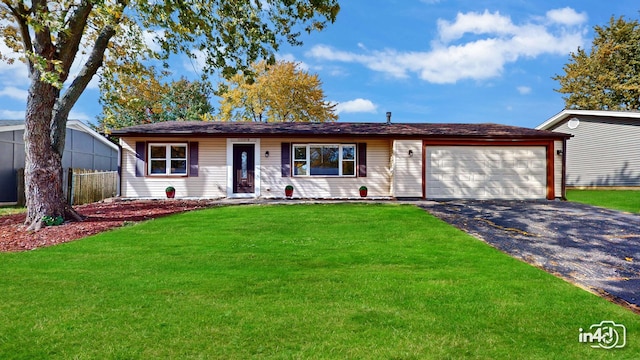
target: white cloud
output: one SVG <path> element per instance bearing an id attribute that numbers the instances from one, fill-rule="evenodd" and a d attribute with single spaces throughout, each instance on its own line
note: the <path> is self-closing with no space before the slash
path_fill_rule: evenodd
<path id="1" fill-rule="evenodd" d="M 206 65 L 207 53 L 201 50 L 191 50 L 191 56 L 185 56 L 183 63 L 184 69 L 192 73 L 201 74 L 203 70 Z"/>
<path id="2" fill-rule="evenodd" d="M 68 119 L 71 119 L 85 121 L 94 120 L 94 117 L 92 117 L 83 112 L 79 112 L 72 110 L 71 109 L 70 115 L 69 113 Z"/>
<path id="3" fill-rule="evenodd" d="M 301 61 L 297 60 L 293 54 L 288 53 L 286 54 L 279 54 L 275 57 L 279 60 L 290 62 L 297 64 L 298 69 L 308 72 L 310 68 L 311 67 L 307 64 Z"/>
<path id="4" fill-rule="evenodd" d="M 524 57 L 533 58 L 545 54 L 565 55 L 584 44 L 584 26 L 577 16 L 560 24 L 556 22 L 550 24 L 544 19 L 520 25 L 514 24 L 508 16 L 502 15 L 498 12 L 492 13 L 486 11 L 482 13 L 472 12 L 458 15 L 453 22 L 438 20 L 438 40 L 432 42 L 431 50 L 425 51 L 404 52 L 392 49 L 387 49 L 380 51 L 368 51 L 360 47 L 361 53 L 343 51 L 324 45 L 314 46 L 306 55 L 315 59 L 351 63 L 359 63 L 374 71 L 380 72 L 395 78 L 407 78 L 414 72 L 420 79 L 433 83 L 455 83 L 463 79 L 482 80 L 501 75 L 506 64 L 515 62 Z M 474 34 L 474 40 L 463 41 L 466 34 Z M 557 10 L 571 17 L 570 8 Z M 576 26 L 565 26 L 573 23 Z M 553 18 L 556 13 L 551 12 Z"/>
<path id="5" fill-rule="evenodd" d="M 25 119 L 25 111 L 20 109 L 20 111 L 0 109 L 0 119 L 21 120 Z M 77 112 L 72 110 L 70 113 L 68 118 L 77 120 L 88 121 L 94 118 L 83 112 Z"/>
<path id="6" fill-rule="evenodd" d="M 526 95 L 531 93 L 532 92 L 532 88 L 527 86 L 519 86 L 518 85 L 517 90 L 521 95 Z"/>
<path id="7" fill-rule="evenodd" d="M 2 83 L 5 85 L 12 84 L 10 85 L 24 84 L 29 82 L 27 65 L 19 60 L 20 54 L 16 53 L 11 49 L 7 47 L 4 41 L 0 41 L 0 54 L 14 61 L 12 65 L 5 61 L 0 61 L 0 75 L 7 75 L 7 78 L 2 78 Z M 3 25 L 1 22 L 0 26 Z"/>
<path id="8" fill-rule="evenodd" d="M 155 52 L 160 52 L 161 48 L 159 44 L 159 39 L 163 39 L 165 36 L 165 31 L 163 30 L 154 31 L 150 30 L 143 31 L 143 40 L 148 48 Z"/>
<path id="9" fill-rule="evenodd" d="M 587 19 L 588 19 L 587 14 L 583 12 L 581 13 L 576 12 L 575 10 L 569 7 L 566 7 L 561 9 L 554 9 L 547 12 L 546 15 L 549 20 L 555 23 L 570 26 L 580 25 L 586 23 Z"/>
<path id="10" fill-rule="evenodd" d="M 336 114 L 345 113 L 376 113 L 378 107 L 371 101 L 366 99 L 358 98 L 356 99 L 339 103 L 336 106 Z"/>
<path id="11" fill-rule="evenodd" d="M 16 87 L 12 86 L 8 86 L 1 90 L 0 91 L 0 96 L 4 97 L 8 97 L 13 99 L 22 101 L 26 101 L 28 95 L 28 91 L 23 89 L 20 89 Z"/>
<path id="12" fill-rule="evenodd" d="M 450 22 L 445 20 L 439 19 L 437 23 L 440 38 L 444 43 L 461 38 L 465 33 L 480 34 L 485 34 L 504 35 L 515 32 L 517 28 L 512 22 L 510 18 L 506 16 L 502 16 L 499 12 L 491 13 L 486 9 L 482 14 L 474 12 L 464 13 L 458 13 L 454 22 Z"/>
<path id="13" fill-rule="evenodd" d="M 17 120 L 23 120 L 25 117 L 25 111 L 17 111 L 0 109 L 0 118 L 4 119 Z"/>

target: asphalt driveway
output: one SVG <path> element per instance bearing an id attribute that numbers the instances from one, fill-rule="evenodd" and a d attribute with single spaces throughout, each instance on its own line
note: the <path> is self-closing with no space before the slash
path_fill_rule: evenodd
<path id="1" fill-rule="evenodd" d="M 593 291 L 626 301 L 632 305 L 640 306 L 640 216 L 577 203 L 557 201 L 463 201 L 459 200 L 421 205 L 428 212 L 507 253 Z"/>

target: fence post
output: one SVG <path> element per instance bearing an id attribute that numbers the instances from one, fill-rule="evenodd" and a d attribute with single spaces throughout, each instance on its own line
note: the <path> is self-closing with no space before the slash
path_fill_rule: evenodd
<path id="1" fill-rule="evenodd" d="M 25 193 L 25 183 L 24 168 L 20 168 L 19 170 L 18 168 L 16 173 L 17 179 L 17 206 L 24 207 L 26 202 Z"/>
<path id="2" fill-rule="evenodd" d="M 67 183 L 67 203 L 72 206 L 73 204 L 73 196 L 74 184 L 73 185 L 74 178 L 73 173 L 73 168 L 69 168 L 68 170 Z"/>

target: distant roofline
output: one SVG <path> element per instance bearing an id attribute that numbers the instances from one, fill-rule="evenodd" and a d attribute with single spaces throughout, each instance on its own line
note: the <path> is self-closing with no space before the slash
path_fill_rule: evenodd
<path id="1" fill-rule="evenodd" d="M 76 130 L 84 132 L 89 134 L 96 138 L 100 141 L 113 149 L 118 151 L 119 149 L 118 145 L 116 145 L 81 121 L 79 120 L 71 119 L 67 121 L 67 128 Z M 0 120 L 0 132 L 6 132 L 20 130 L 24 130 L 25 127 L 24 120 Z M 3 122 L 10 123 L 10 125 L 3 125 Z"/>
<path id="2" fill-rule="evenodd" d="M 626 118 L 635 118 L 640 119 L 640 112 L 634 111 L 618 111 L 596 110 L 585 110 L 565 109 L 560 112 L 536 127 L 535 129 L 540 130 L 548 130 L 567 118 L 571 116 L 596 116 L 603 117 Z"/>

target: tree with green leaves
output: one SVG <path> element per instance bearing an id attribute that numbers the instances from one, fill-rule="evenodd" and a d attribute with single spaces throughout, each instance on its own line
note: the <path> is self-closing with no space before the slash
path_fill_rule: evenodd
<path id="1" fill-rule="evenodd" d="M 103 106 L 102 113 L 98 118 L 97 130 L 102 133 L 109 134 L 112 130 L 141 124 L 168 121 L 192 121 L 213 120 L 212 111 L 214 110 L 209 101 L 209 95 L 211 91 L 207 83 L 202 81 L 189 81 L 183 78 L 177 81 L 162 82 L 162 74 L 158 75 L 152 68 L 142 76 L 138 74 L 119 74 L 117 81 L 100 81 L 100 87 L 101 93 L 100 102 Z"/>
<path id="2" fill-rule="evenodd" d="M 283 41 L 299 46 L 301 31 L 321 30 L 327 23 L 335 21 L 339 8 L 337 0 L 141 0 L 61 0 L 57 1 L 37 0 L 3 0 L 0 4 L 0 33 L 5 44 L 11 51 L 20 54 L 28 69 L 30 83 L 28 92 L 25 121 L 25 145 L 26 155 L 25 178 L 27 213 L 25 223 L 31 231 L 41 228 L 43 216 L 79 219 L 79 215 L 65 202 L 62 189 L 62 160 L 68 114 L 99 68 L 107 69 L 119 63 L 134 72 L 141 68 L 137 49 L 143 49 L 145 53 L 165 61 L 171 54 L 182 53 L 195 56 L 194 49 L 206 55 L 207 69 L 220 71 L 224 74 L 232 74 L 261 58 L 270 59 Z M 144 46 L 145 29 L 155 35 L 155 40 L 160 50 L 154 53 Z M 79 71 L 72 73 L 72 66 L 77 59 Z M 9 54 L 0 54 L 3 59 L 11 61 Z"/>
<path id="3" fill-rule="evenodd" d="M 565 75 L 556 75 L 553 79 L 558 81 L 561 87 L 555 91 L 565 94 L 565 107 L 572 109 L 595 110 L 617 110 L 628 111 L 640 109 L 640 25 L 637 20 L 626 21 L 623 17 L 616 19 L 612 17 L 607 26 L 594 26 L 595 35 L 590 52 L 580 48 L 570 55 L 570 62 L 563 67 Z"/>
<path id="4" fill-rule="evenodd" d="M 248 72 L 239 72 L 220 85 L 218 95 L 221 95 L 219 118 L 223 121 L 287 122 L 320 122 L 335 121 L 339 118 L 335 113 L 335 104 L 326 101 L 321 82 L 317 74 L 311 74 L 299 68 L 295 62 L 279 61 L 271 66 L 263 60 L 252 65 Z"/>

